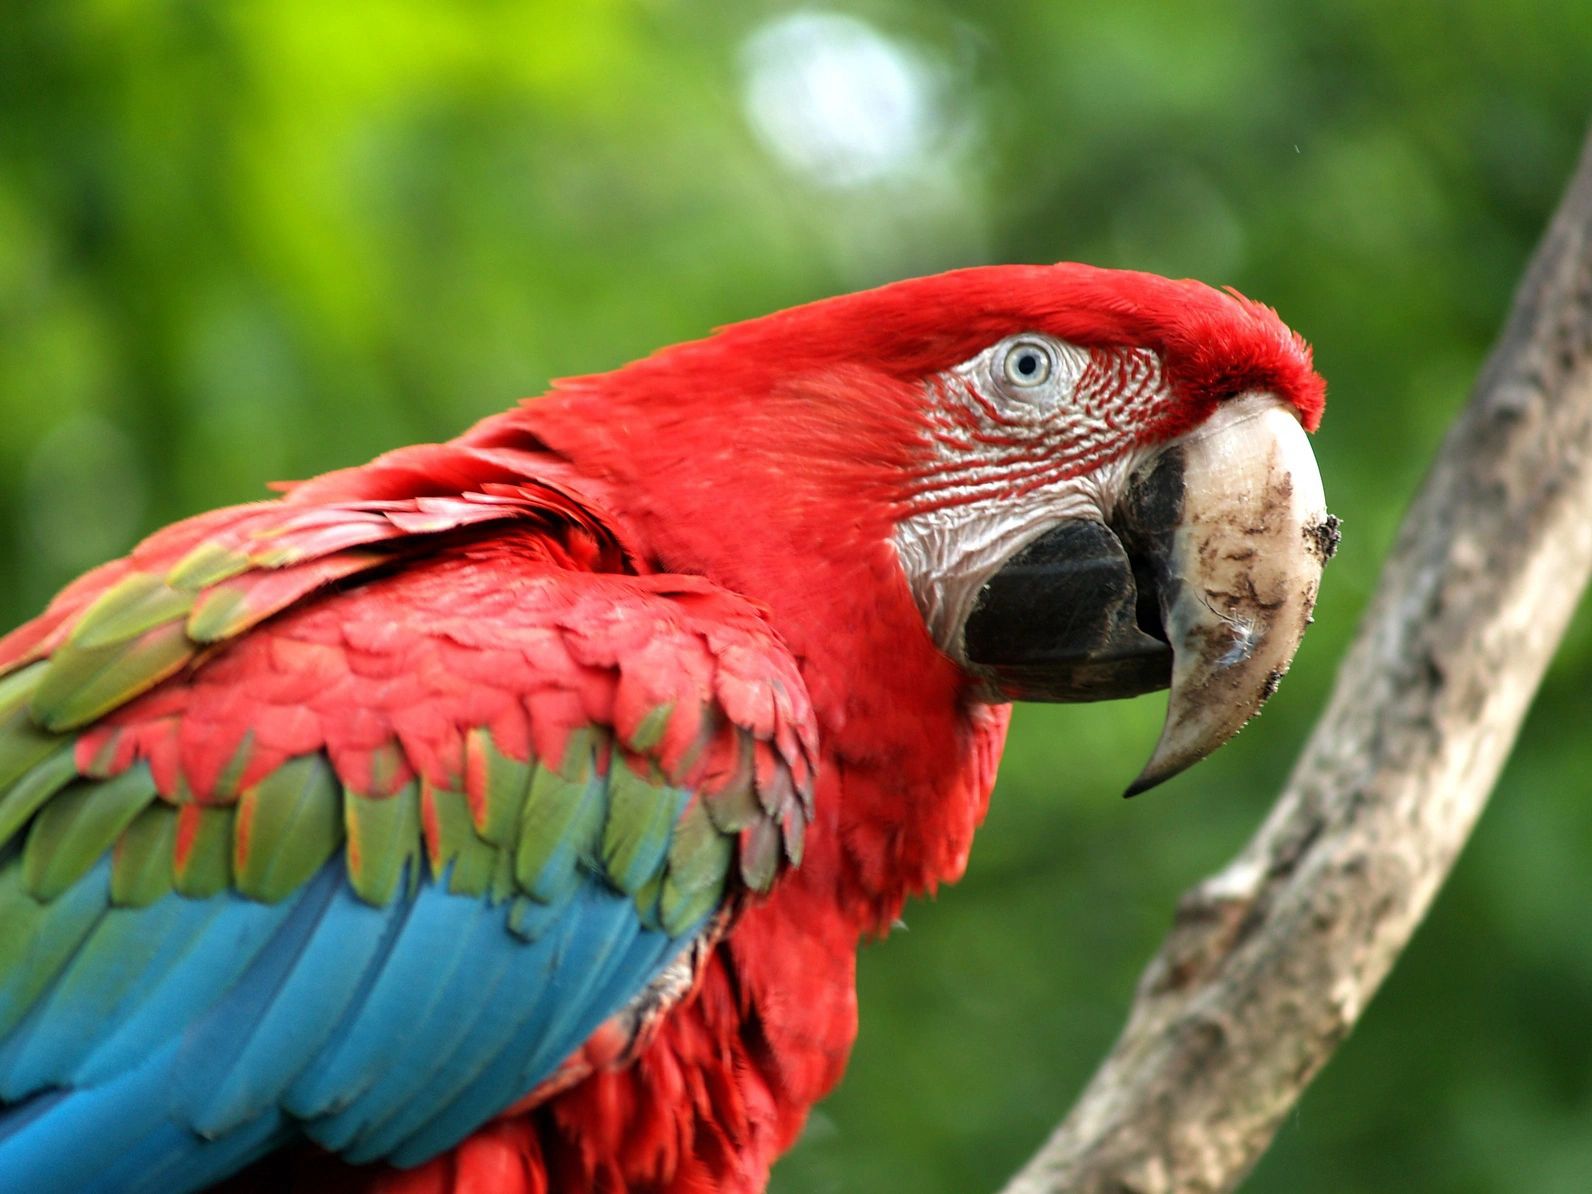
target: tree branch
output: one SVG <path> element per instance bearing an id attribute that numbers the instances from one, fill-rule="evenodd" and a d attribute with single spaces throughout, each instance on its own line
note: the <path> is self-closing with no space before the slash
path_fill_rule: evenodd
<path id="1" fill-rule="evenodd" d="M 1333 695 L 1278 803 L 1253 840 L 1228 866 L 1183 897 L 1172 931 L 1142 977 L 1126 1028 L 1071 1113 L 1004 1194 L 1229 1191 L 1246 1176 L 1301 1093 L 1352 1027 L 1426 911 L 1482 810 L 1541 677 L 1592 571 L 1592 139 L 1590 135 L 1569 188 L 1523 280 L 1505 329 L 1407 517 L 1370 609 L 1342 666 Z"/>

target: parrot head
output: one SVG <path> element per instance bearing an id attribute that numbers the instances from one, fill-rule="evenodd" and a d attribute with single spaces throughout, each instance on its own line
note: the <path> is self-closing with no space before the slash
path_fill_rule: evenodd
<path id="1" fill-rule="evenodd" d="M 882 548 L 930 640 L 963 674 L 973 700 L 1089 701 L 1171 689 L 1163 733 L 1129 795 L 1170 778 L 1229 739 L 1276 689 L 1309 623 L 1321 572 L 1338 538 L 1306 436 L 1320 421 L 1325 393 L 1307 345 L 1268 308 L 1232 292 L 1137 272 L 1062 265 L 980 267 L 895 283 L 726 327 L 708 339 L 675 347 L 602 378 L 574 379 L 530 406 L 539 439 L 605 465 L 635 509 L 660 513 L 652 532 L 676 568 L 706 572 L 776 607 L 792 585 L 775 560 L 805 559 L 817 590 L 842 591 L 851 579 L 825 562 Z M 739 527 L 757 527 L 762 550 L 748 551 Z"/>

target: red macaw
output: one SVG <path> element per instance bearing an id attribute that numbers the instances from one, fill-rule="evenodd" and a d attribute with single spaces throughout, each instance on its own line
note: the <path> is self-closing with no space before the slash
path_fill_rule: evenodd
<path id="1" fill-rule="evenodd" d="M 290 487 L 282 498 L 195 516 L 68 586 L 41 616 L 0 640 L 0 1182 L 6 1191 L 181 1191 L 230 1180 L 232 1189 L 372 1191 L 755 1191 L 842 1069 L 857 1026 L 853 960 L 860 938 L 886 931 L 907 897 L 959 876 L 994 781 L 1012 699 L 1081 700 L 1171 688 L 1166 729 L 1135 789 L 1165 779 L 1229 738 L 1276 686 L 1302 635 L 1334 533 L 1307 441 L 1325 397 L 1306 344 L 1263 305 L 1192 282 L 1064 264 L 971 269 L 895 284 L 735 325 L 604 375 L 574 379 L 443 444 L 413 447 Z"/>

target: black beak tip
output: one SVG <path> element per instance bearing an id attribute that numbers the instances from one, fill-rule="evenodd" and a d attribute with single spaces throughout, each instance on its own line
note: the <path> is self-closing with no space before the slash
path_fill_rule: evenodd
<path id="1" fill-rule="evenodd" d="M 1131 799 L 1140 795 L 1164 782 L 1165 776 L 1153 776 L 1141 774 L 1123 791 L 1123 799 Z"/>
<path id="2" fill-rule="evenodd" d="M 1123 799 L 1130 799 L 1146 792 L 1177 776 L 1197 762 L 1198 758 L 1174 758 L 1162 760 L 1153 758 L 1123 792 Z"/>

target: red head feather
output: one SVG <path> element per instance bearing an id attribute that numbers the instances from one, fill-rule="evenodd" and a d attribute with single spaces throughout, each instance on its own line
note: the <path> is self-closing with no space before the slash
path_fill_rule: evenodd
<path id="1" fill-rule="evenodd" d="M 1188 279 L 1176 280 L 1142 272 L 1062 263 L 1051 266 L 981 266 L 910 280 L 810 304 L 720 330 L 716 342 L 772 348 L 771 338 L 811 362 L 859 357 L 878 362 L 897 376 L 914 377 L 948 368 L 1006 335 L 1041 330 L 1082 347 L 1144 347 L 1161 353 L 1168 375 L 1183 399 L 1198 407 L 1249 390 L 1269 390 L 1295 407 L 1308 431 L 1318 428 L 1327 388 L 1311 364 L 1310 346 L 1262 303 Z"/>
<path id="2" fill-rule="evenodd" d="M 1310 346 L 1265 305 L 1194 280 L 1174 280 L 1147 273 L 1064 263 L 975 267 L 895 283 L 801 306 L 764 318 L 728 326 L 703 343 L 757 354 L 772 353 L 785 371 L 859 359 L 907 379 L 946 369 L 1003 337 L 1022 331 L 1042 331 L 1083 347 L 1141 347 L 1159 351 L 1178 395 L 1197 408 L 1247 390 L 1267 389 L 1295 406 L 1308 431 L 1317 427 L 1325 401 L 1324 381 L 1314 372 Z"/>

